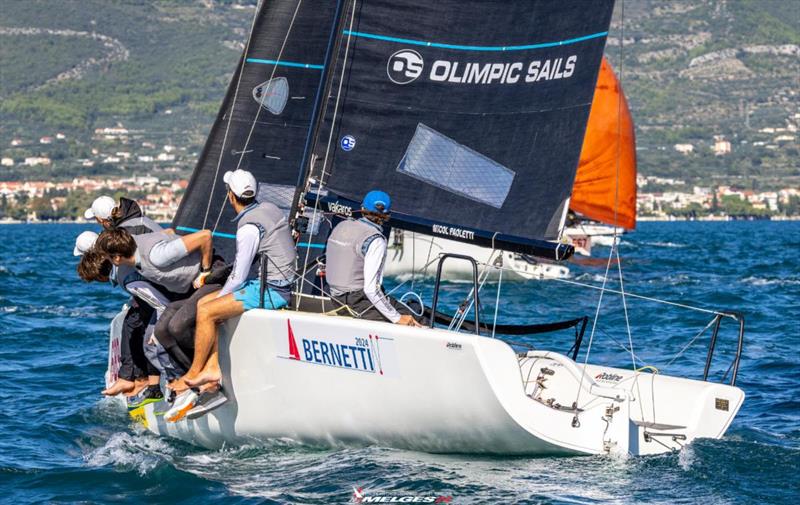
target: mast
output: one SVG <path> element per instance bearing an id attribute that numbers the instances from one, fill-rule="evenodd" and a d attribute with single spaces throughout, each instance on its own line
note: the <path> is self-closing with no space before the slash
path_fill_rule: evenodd
<path id="1" fill-rule="evenodd" d="M 310 126 L 306 140 L 296 188 L 289 214 L 290 225 L 293 225 L 300 203 L 301 196 L 305 189 L 306 182 L 311 172 L 311 155 L 315 150 L 329 100 L 334 77 L 334 71 L 341 44 L 342 34 L 341 26 L 349 9 L 343 8 L 345 0 L 337 0 L 336 9 L 323 65 L 324 67 L 320 80 L 322 84 L 317 90 Z"/>

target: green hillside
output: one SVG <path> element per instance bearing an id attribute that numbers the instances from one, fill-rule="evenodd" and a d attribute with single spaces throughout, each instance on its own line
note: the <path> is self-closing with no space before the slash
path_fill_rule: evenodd
<path id="1" fill-rule="evenodd" d="M 624 39 L 620 23 L 623 13 L 619 1 L 607 55 L 622 79 L 637 127 L 640 172 L 644 174 L 698 179 L 706 182 L 724 180 L 746 186 L 798 184 L 799 174 L 797 132 L 788 131 L 800 124 L 800 99 L 800 2 L 777 0 L 680 1 L 632 0 L 624 3 Z M 716 157 L 711 149 L 716 134 L 731 142 L 731 154 Z M 675 152 L 674 144 L 693 144 L 694 151 L 687 155 Z"/>
<path id="2" fill-rule="evenodd" d="M 139 132 L 137 138 L 157 144 L 171 143 L 187 149 L 172 167 L 154 168 L 130 163 L 117 166 L 95 165 L 90 172 L 137 172 L 167 169 L 188 172 L 212 121 L 242 47 L 253 13 L 253 1 L 37 0 L 0 0 L 0 153 L 16 160 L 28 156 L 57 154 L 49 167 L 2 167 L 0 178 L 64 177 L 87 172 L 74 159 L 90 156 L 90 149 L 112 150 L 120 147 L 91 138 L 94 129 L 120 123 Z M 606 54 L 621 77 L 637 126 L 640 173 L 665 177 L 678 177 L 701 183 L 731 181 L 744 186 L 774 186 L 800 182 L 797 134 L 789 130 L 799 123 L 800 2 L 777 0 L 630 0 L 619 0 Z M 53 148 L 38 145 L 34 140 L 57 131 L 66 133 L 67 143 Z M 711 150 L 716 134 L 731 142 L 731 154 L 716 157 Z M 694 151 L 686 156 L 675 151 L 674 144 L 692 144 Z M 11 148 L 9 142 L 20 137 L 23 145 Z"/>

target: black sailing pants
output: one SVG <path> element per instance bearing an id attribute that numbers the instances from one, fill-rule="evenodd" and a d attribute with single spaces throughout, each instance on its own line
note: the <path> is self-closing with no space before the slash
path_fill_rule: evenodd
<path id="1" fill-rule="evenodd" d="M 388 322 L 386 318 L 372 303 L 366 295 L 363 290 L 357 290 L 338 296 L 332 297 L 337 301 L 342 304 L 349 306 L 362 319 Z M 406 307 L 397 300 L 390 296 L 383 294 L 389 302 L 401 315 L 414 315 Z"/>
<path id="2" fill-rule="evenodd" d="M 123 379 L 131 381 L 151 375 L 159 375 L 159 371 L 146 357 L 144 351 L 144 339 L 145 331 L 154 311 L 150 306 L 135 297 L 123 321 L 121 333 L 121 345 L 120 350 L 121 364 L 118 376 Z"/>
<path id="3" fill-rule="evenodd" d="M 194 334 L 197 312 L 197 303 L 201 298 L 222 288 L 220 284 L 210 284 L 202 287 L 196 291 L 188 298 L 172 302 L 167 306 L 156 324 L 154 336 L 171 357 L 174 363 L 182 368 L 181 372 L 185 374 L 191 366 L 194 353 Z"/>

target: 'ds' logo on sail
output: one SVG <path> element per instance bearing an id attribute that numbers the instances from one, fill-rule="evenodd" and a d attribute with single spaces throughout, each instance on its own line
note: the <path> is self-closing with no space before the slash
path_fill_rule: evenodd
<path id="1" fill-rule="evenodd" d="M 413 50 L 405 49 L 396 52 L 390 56 L 387 65 L 387 75 L 392 82 L 402 85 L 410 83 L 417 79 L 422 74 L 423 68 L 423 59 L 419 53 Z"/>

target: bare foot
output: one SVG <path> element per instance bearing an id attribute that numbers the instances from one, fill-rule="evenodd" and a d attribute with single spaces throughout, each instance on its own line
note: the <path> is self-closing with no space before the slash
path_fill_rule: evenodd
<path id="1" fill-rule="evenodd" d="M 101 394 L 108 396 L 115 396 L 122 393 L 129 393 L 133 391 L 135 387 L 135 383 L 131 381 L 124 379 L 119 379 L 108 388 L 103 390 Z"/>
<path id="2" fill-rule="evenodd" d="M 222 388 L 221 387 L 219 382 L 215 381 L 216 382 L 209 382 L 199 387 L 199 391 L 202 392 L 214 392 L 218 391 Z"/>
<path id="3" fill-rule="evenodd" d="M 196 376 L 192 378 L 185 378 L 185 381 L 189 386 L 194 387 L 200 386 L 204 384 L 211 383 L 218 383 L 221 379 L 221 374 L 219 370 L 211 370 L 207 369 L 202 372 Z"/>
<path id="4" fill-rule="evenodd" d="M 184 377 L 179 378 L 174 380 L 168 384 L 168 387 L 178 395 L 189 388 Z"/>
<path id="5" fill-rule="evenodd" d="M 128 396 L 135 396 L 139 394 L 141 392 L 148 387 L 148 384 L 146 380 L 141 381 L 137 380 L 135 384 L 134 389 L 126 394 Z"/>

